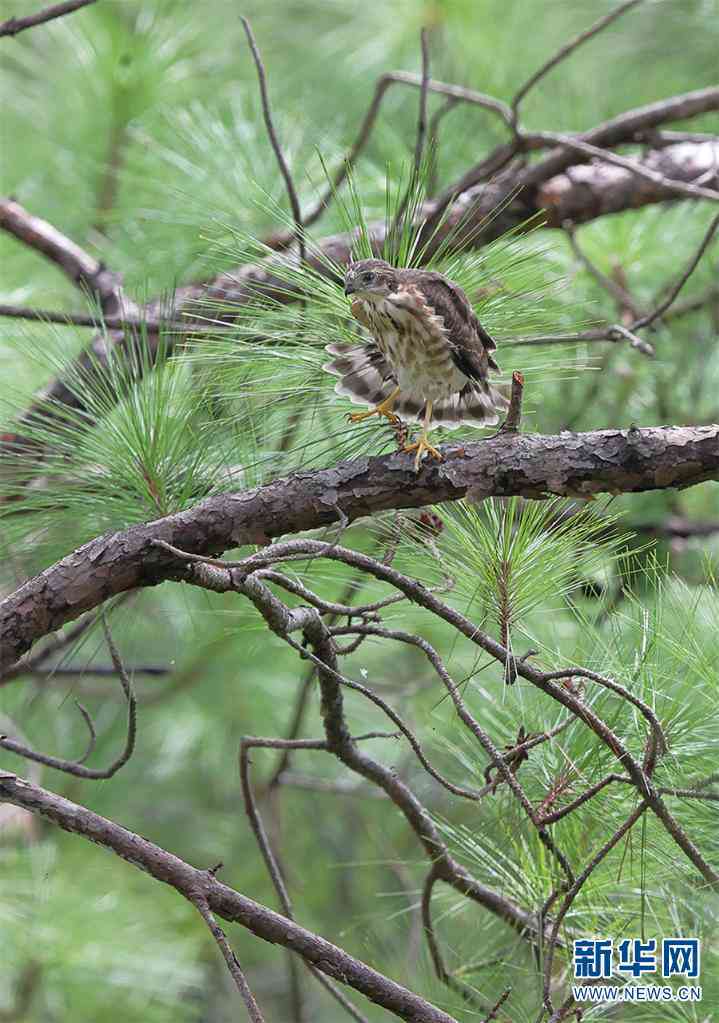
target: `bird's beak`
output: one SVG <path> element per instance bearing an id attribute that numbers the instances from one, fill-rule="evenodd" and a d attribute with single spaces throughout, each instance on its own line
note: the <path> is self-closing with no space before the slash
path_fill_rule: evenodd
<path id="1" fill-rule="evenodd" d="M 354 281 L 350 280 L 346 280 L 344 287 L 344 292 L 346 296 L 348 296 L 356 291 Z"/>

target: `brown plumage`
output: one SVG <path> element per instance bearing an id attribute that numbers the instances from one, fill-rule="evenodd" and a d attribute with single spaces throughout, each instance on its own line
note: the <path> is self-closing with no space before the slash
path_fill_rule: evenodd
<path id="1" fill-rule="evenodd" d="M 373 340 L 363 345 L 337 344 L 326 347 L 335 358 L 322 368 L 341 378 L 334 389 L 357 403 L 376 406 L 372 411 L 351 415 L 353 422 L 375 414 L 396 420 L 395 412 L 404 417 L 422 419 L 424 427 L 420 441 L 408 449 L 417 450 L 417 467 L 425 451 L 440 457 L 426 439 L 430 421 L 453 428 L 461 422 L 484 427 L 498 422 L 498 411 L 506 408 L 507 400 L 489 384 L 489 371 L 499 369 L 492 355 L 497 344 L 481 325 L 462 289 L 438 272 L 413 269 L 395 269 L 382 260 L 372 259 L 350 265 L 345 280 L 345 294 L 354 296 L 351 306 L 353 316 L 367 329 Z"/>

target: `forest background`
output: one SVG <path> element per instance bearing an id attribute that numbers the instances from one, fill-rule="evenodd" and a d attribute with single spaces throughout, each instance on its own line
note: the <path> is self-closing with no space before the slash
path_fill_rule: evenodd
<path id="1" fill-rule="evenodd" d="M 413 1019 L 529 1021 L 579 1017 L 570 998 L 572 938 L 701 938 L 703 1002 L 584 1007 L 583 1020 L 719 1020 L 716 787 L 719 506 L 716 465 L 719 380 L 716 213 L 719 8 L 715 0 L 631 2 L 521 94 L 517 91 L 569 41 L 618 7 L 593 1 L 497 0 L 375 3 L 102 0 L 1 39 L 0 359 L 2 597 L 35 631 L 0 678 L 0 767 L 133 831 L 203 871 L 268 908 L 293 915 L 300 924 L 415 994 L 416 1005 L 378 982 L 379 1003 L 316 949 L 304 956 L 355 1005 L 348 1011 L 302 967 L 302 957 L 236 924 L 223 924 L 242 971 L 199 913 L 204 896 L 172 889 L 86 841 L 36 797 L 0 783 L 0 1019 L 220 1023 L 249 1015 L 268 1020 Z M 432 264 L 463 284 L 497 346 L 503 387 L 522 374 L 521 437 L 462 430 L 438 438 L 468 447 L 467 470 L 428 466 L 415 478 L 389 426 L 346 424 L 347 405 L 321 368 L 325 344 L 357 334 L 340 286 L 354 228 L 357 256 L 394 224 L 392 258 Z M 118 565 L 77 614 L 17 607 L 23 585 L 86 543 L 166 517 L 287 476 L 241 543 L 200 541 L 193 553 L 246 558 L 278 534 L 331 545 L 297 547 L 283 569 L 295 592 L 268 576 L 259 597 L 243 578 L 156 551 L 124 586 Z M 357 743 L 380 768 L 360 767 L 334 734 L 323 627 L 334 646 L 354 648 L 339 661 L 350 733 L 399 733 Z M 611 160 L 577 146 L 577 135 L 640 107 L 701 90 L 708 95 L 617 138 L 597 138 Z M 237 760 L 242 736 L 324 740 L 328 750 L 253 749 L 242 786 Z M 602 779 L 627 767 L 610 740 L 581 719 L 588 706 L 640 764 L 633 783 Z M 521 177 L 558 147 L 576 163 L 532 188 Z M 276 150 L 283 152 L 306 228 L 307 265 L 298 264 L 294 213 Z M 271 144 L 243 14 L 259 47 L 278 145 Z M 35 751 L 111 775 L 102 779 L 16 754 Z M 461 628 L 422 597 L 424 587 L 475 625 Z M 394 593 L 404 600 L 351 617 L 333 605 L 372 604 Z M 370 129 L 346 176 L 329 194 L 363 123 Z M 434 200 L 441 247 L 417 231 Z M 651 776 L 672 817 L 663 819 L 642 787 Z M 281 617 L 310 602 L 325 626 Z M 370 557 L 374 568 L 333 556 L 334 544 Z M 70 608 L 86 576 L 69 578 L 59 600 Z M 596 796 L 553 821 L 548 818 L 596 785 Z M 30 4 L 4 1 L 0 18 L 27 16 Z M 699 427 L 698 432 L 645 434 L 643 427 Z M 272 279 L 245 270 L 280 258 Z M 647 455 L 639 467 L 627 455 L 633 436 Z M 355 470 L 309 477 L 348 459 Z M 427 815 L 412 821 L 405 788 Z"/>

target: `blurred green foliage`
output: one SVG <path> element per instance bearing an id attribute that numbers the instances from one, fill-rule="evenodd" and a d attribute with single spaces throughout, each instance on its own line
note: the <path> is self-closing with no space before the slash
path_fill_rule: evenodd
<path id="1" fill-rule="evenodd" d="M 431 27 L 432 76 L 510 99 L 515 89 L 562 43 L 609 8 L 605 1 L 411 0 L 359 5 L 346 0 L 248 1 L 242 10 L 228 0 L 103 0 L 89 9 L 2 42 L 0 193 L 12 195 L 118 271 L 139 302 L 258 255 L 258 240 L 289 220 L 284 189 L 266 135 L 239 13 L 249 16 L 265 61 L 278 131 L 306 208 L 353 140 L 381 72 L 419 68 L 419 27 Z M 34 472 L 41 484 L 2 522 L 3 586 L 43 568 L 92 536 L 187 507 L 209 492 L 247 485 L 296 468 L 391 448 L 392 437 L 374 425 L 348 428 L 322 365 L 324 344 L 355 333 L 339 289 L 318 277 L 304 309 L 251 308 L 230 337 L 218 335 L 160 366 L 116 405 L 110 392 L 77 378 L 100 426 L 86 433 L 71 416 L 52 432 L 52 457 Z M 224 861 L 223 880 L 274 908 L 277 902 L 243 813 L 235 759 L 241 734 L 285 735 L 305 665 L 263 628 L 249 603 L 168 583 L 137 595 L 111 613 L 112 630 L 128 666 L 165 665 L 169 678 L 135 677 L 141 705 L 138 746 L 132 761 L 110 781 L 88 782 L 41 770 L 41 782 L 152 839 L 200 867 Z M 551 571 L 519 574 L 515 635 L 551 666 L 578 663 L 616 676 L 653 707 L 669 733 L 670 751 L 658 770 L 658 784 L 684 785 L 716 767 L 717 536 L 646 547 L 646 527 L 674 517 L 719 520 L 716 486 L 706 486 L 615 498 L 596 512 L 619 517 L 614 533 L 588 545 L 571 526 L 553 545 Z M 195 910 L 136 870 L 40 821 L 25 826 L 16 819 L 0 835 L 0 1010 L 12 1004 L 16 980 L 30 961 L 42 967 L 27 1020 L 224 1023 L 241 1013 L 222 962 Z M 617 310 L 559 233 L 538 230 L 442 264 L 475 297 L 482 319 L 499 339 L 502 369 L 526 373 L 525 429 L 546 431 L 716 421 L 719 372 L 716 311 L 704 309 L 655 330 L 653 361 L 622 345 L 518 348 L 516 338 L 544 332 L 566 333 L 617 317 Z M 299 920 L 467 1021 L 478 1016 L 434 978 L 418 920 L 419 892 L 427 865 L 395 808 L 362 789 L 347 797 L 296 785 L 264 802 Z M 526 100 L 521 116 L 529 128 L 577 131 L 649 101 L 714 83 L 719 9 L 716 0 L 660 0 L 640 5 L 545 78 Z M 641 1023 L 718 1020 L 717 904 L 661 828 L 649 816 L 592 879 L 566 922 L 576 933 L 663 936 L 676 931 L 705 940 L 701 1006 L 633 1007 L 611 1017 Z M 554 870 L 512 796 L 502 788 L 479 806 L 450 800 L 396 741 L 375 741 L 372 751 L 406 777 L 440 823 L 454 852 L 478 878 L 532 909 L 550 892 Z M 99 629 L 92 629 L 59 662 L 89 670 L 75 677 L 24 678 L 0 688 L 0 731 L 20 730 L 37 749 L 73 757 L 87 738 L 74 698 L 89 707 L 99 736 L 92 764 L 108 764 L 122 746 L 126 714 L 119 683 L 88 671 L 110 662 Z M 608 275 L 619 269 L 638 305 L 649 307 L 694 251 L 709 221 L 706 205 L 684 202 L 600 219 L 577 232 L 583 250 Z M 344 665 L 349 676 L 366 679 L 411 722 L 432 761 L 459 784 L 482 785 L 485 760 L 463 729 L 420 652 L 369 641 Z M 488 913 L 438 887 L 434 912 L 450 965 L 491 1003 L 511 981 L 510 1019 L 522 1023 L 536 1017 L 541 982 L 529 948 Z M 500 747 L 515 741 L 519 724 L 536 733 L 562 720 L 555 706 L 525 684 L 503 687 L 500 667 L 485 664 L 439 622 L 398 605 L 384 614 L 388 624 L 419 631 L 440 650 L 471 707 Z M 408 530 L 396 564 L 426 581 L 442 580 L 441 566 L 459 577 L 452 599 L 498 635 L 490 582 L 493 536 L 506 538 L 506 506 L 449 513 L 435 553 Z M 347 228 L 347 218 L 384 218 L 387 185 L 406 173 L 414 147 L 418 91 L 393 85 L 353 178 L 358 207 L 343 193 L 313 229 L 312 240 Z M 37 388 L 64 369 L 89 340 L 86 330 L 0 321 L 0 416 L 5 429 Z M 536 804 L 564 778 L 569 799 L 614 765 L 578 723 L 535 751 L 519 776 Z M 83 308 L 81 296 L 41 257 L 4 235 L 0 237 L 3 302 L 74 311 Z M 457 105 L 442 122 L 437 163 L 440 185 L 448 185 L 504 138 L 500 122 L 483 110 Z M 289 1020 L 289 981 L 282 952 L 230 927 L 230 937 L 268 1020 Z M 555 828 L 560 847 L 580 865 L 622 821 L 634 804 L 621 786 Z M 718 830 L 711 803 L 676 801 L 676 813 L 707 858 L 716 862 Z M 643 722 L 610 692 L 586 693 L 634 753 L 643 749 Z M 348 583 L 346 569 L 316 561 L 297 570 L 304 581 L 335 600 Z M 296 775 L 353 782 L 326 754 L 308 753 L 292 761 Z M 379 712 L 352 693 L 346 700 L 353 733 L 387 726 Z M 523 519 L 523 542 L 504 550 L 524 573 L 545 509 Z M 389 522 L 350 529 L 342 542 L 375 552 L 387 540 Z M 307 980 L 308 1016 L 321 1023 L 341 1018 L 335 1003 Z M 697 293 L 716 281 L 716 245 L 693 276 L 686 292 Z M 257 787 L 274 769 L 275 754 L 257 750 L 252 766 Z M 321 735 L 317 701 L 313 699 L 304 734 Z M 382 587 L 363 581 L 361 600 L 386 595 Z M 27 2 L 6 2 L 1 16 L 27 13 Z M 26 766 L 3 752 L 0 765 L 22 773 Z M 716 132 L 717 120 L 706 115 L 691 127 Z M 259 329 L 277 342 L 271 351 L 254 340 Z M 284 451 L 281 438 L 296 417 L 300 423 Z M 117 362 L 115 384 L 132 368 Z M 362 1004 L 371 1021 L 387 1016 Z"/>

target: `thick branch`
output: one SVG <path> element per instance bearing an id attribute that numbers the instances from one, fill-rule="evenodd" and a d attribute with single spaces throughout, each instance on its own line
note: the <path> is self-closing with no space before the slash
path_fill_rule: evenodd
<path id="1" fill-rule="evenodd" d="M 86 808 L 11 774 L 0 773 L 0 802 L 8 802 L 40 815 L 59 827 L 102 846 L 176 890 L 195 904 L 201 899 L 213 913 L 227 921 L 239 923 L 260 938 L 294 951 L 326 975 L 359 991 L 372 1001 L 405 1020 L 415 1023 L 457 1023 L 450 1016 L 326 940 L 220 882 L 210 871 L 199 870 L 160 847 Z"/>
<path id="2" fill-rule="evenodd" d="M 719 426 L 594 431 L 580 434 L 499 436 L 475 443 L 445 445 L 443 462 L 430 464 L 415 474 L 411 456 L 401 453 L 342 462 L 329 469 L 298 473 L 250 491 L 212 496 L 189 510 L 93 540 L 28 582 L 0 603 L 0 670 L 11 665 L 40 638 L 118 593 L 185 575 L 174 556 L 154 545 L 159 539 L 190 553 L 210 554 L 343 520 L 351 521 L 377 511 L 415 507 L 472 496 L 585 496 L 684 487 L 719 477 Z"/>

